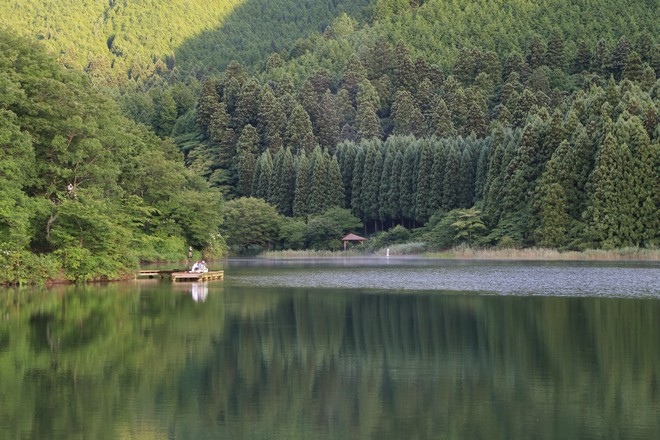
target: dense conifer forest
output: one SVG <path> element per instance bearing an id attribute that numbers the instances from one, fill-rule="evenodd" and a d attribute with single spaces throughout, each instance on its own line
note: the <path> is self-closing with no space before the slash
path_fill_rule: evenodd
<path id="1" fill-rule="evenodd" d="M 338 242 L 330 237 L 356 228 L 373 237 L 372 246 L 400 241 L 424 242 L 426 248 L 443 249 L 462 243 L 483 246 L 539 246 L 563 249 L 657 247 L 660 236 L 660 46 L 660 15 L 655 1 L 571 0 L 527 1 L 410 0 L 342 1 L 294 0 L 103 2 L 51 0 L 47 5 L 21 1 L 0 6 L 7 19 L 2 64 L 3 162 L 0 178 L 8 182 L 0 225 L 3 246 L 50 258 L 62 247 L 88 250 L 83 240 L 55 242 L 49 228 L 64 224 L 57 213 L 70 202 L 95 213 L 91 206 L 60 193 L 75 176 L 74 163 L 88 161 L 107 174 L 111 168 L 98 165 L 90 144 L 111 156 L 116 173 L 103 178 L 114 183 L 112 198 L 120 211 L 132 209 L 127 197 L 138 196 L 140 210 L 149 205 L 149 221 L 140 225 L 144 238 L 175 237 L 200 249 L 224 246 L 195 235 L 202 228 L 221 233 L 231 247 L 333 248 Z M 146 154 L 160 155 L 172 176 L 162 175 L 154 195 L 136 190 L 136 169 L 155 165 L 139 158 Z M 199 197 L 218 197 L 184 227 L 173 215 L 183 197 L 182 186 Z M 250 241 L 239 241 L 236 226 L 221 220 L 224 211 L 264 219 L 264 233 Z M 82 117 L 82 134 L 90 114 L 112 122 L 93 122 L 102 131 L 78 136 L 67 121 Z M 73 113 L 60 119 L 28 109 L 57 105 Z M 52 154 L 67 166 L 43 173 Z M 29 55 L 40 68 L 26 68 L 22 60 Z M 130 137 L 124 150 L 113 147 L 122 136 Z M 52 96 L 30 90 L 29 84 L 48 89 Z M 177 225 L 168 236 L 165 218 Z M 15 160 L 14 148 L 31 160 Z M 218 193 L 231 202 L 221 209 Z M 43 86 L 58 76 L 59 87 Z M 60 62 L 58 67 L 45 54 L 47 50 Z M 22 199 L 40 206 L 27 208 Z"/>

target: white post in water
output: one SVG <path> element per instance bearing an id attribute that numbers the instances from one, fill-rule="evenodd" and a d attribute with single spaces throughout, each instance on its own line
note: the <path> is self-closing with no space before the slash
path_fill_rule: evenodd
<path id="1" fill-rule="evenodd" d="M 386 253 L 386 257 L 389 258 L 390 249 L 388 248 L 387 247 Z"/>

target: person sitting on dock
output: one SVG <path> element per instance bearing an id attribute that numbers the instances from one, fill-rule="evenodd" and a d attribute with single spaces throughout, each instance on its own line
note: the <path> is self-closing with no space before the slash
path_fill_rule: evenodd
<path id="1" fill-rule="evenodd" d="M 208 272 L 208 268 L 204 260 L 202 260 L 200 264 L 199 271 L 202 272 Z"/>
<path id="2" fill-rule="evenodd" d="M 191 270 L 191 272 L 201 272 L 201 263 L 198 261 L 197 261 L 192 265 Z"/>

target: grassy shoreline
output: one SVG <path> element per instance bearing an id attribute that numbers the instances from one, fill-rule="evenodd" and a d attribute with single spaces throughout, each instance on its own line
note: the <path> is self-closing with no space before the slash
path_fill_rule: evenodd
<path id="1" fill-rule="evenodd" d="M 537 248 L 516 249 L 512 248 L 502 249 L 490 249 L 463 247 L 458 247 L 444 251 L 433 252 L 411 253 L 405 251 L 396 246 L 391 246 L 389 255 L 394 258 L 403 256 L 412 257 L 444 259 L 501 260 L 548 261 L 660 261 L 660 249 L 625 248 L 610 250 L 560 251 L 555 249 Z M 332 258 L 382 256 L 387 254 L 387 249 L 381 249 L 375 252 L 362 252 L 358 250 L 338 251 L 322 251 L 306 250 L 294 251 L 290 250 L 276 251 L 267 251 L 258 257 L 270 259 L 317 258 Z"/>

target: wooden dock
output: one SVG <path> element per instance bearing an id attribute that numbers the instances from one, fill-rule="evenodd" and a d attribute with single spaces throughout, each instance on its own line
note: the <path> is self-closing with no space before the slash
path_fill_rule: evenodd
<path id="1" fill-rule="evenodd" d="M 168 269 L 162 270 L 140 270 L 138 274 L 138 278 L 159 278 L 170 277 L 172 273 L 182 271 L 179 269 Z"/>
<path id="2" fill-rule="evenodd" d="M 138 274 L 138 278 L 161 278 L 170 277 L 173 282 L 186 281 L 199 281 L 220 280 L 224 280 L 224 271 L 193 272 L 185 271 L 178 269 L 172 270 L 140 270 Z"/>
<path id="3" fill-rule="evenodd" d="M 220 280 L 224 280 L 224 271 L 210 271 L 206 272 L 174 272 L 170 275 L 173 282 L 188 281 L 199 281 Z"/>

